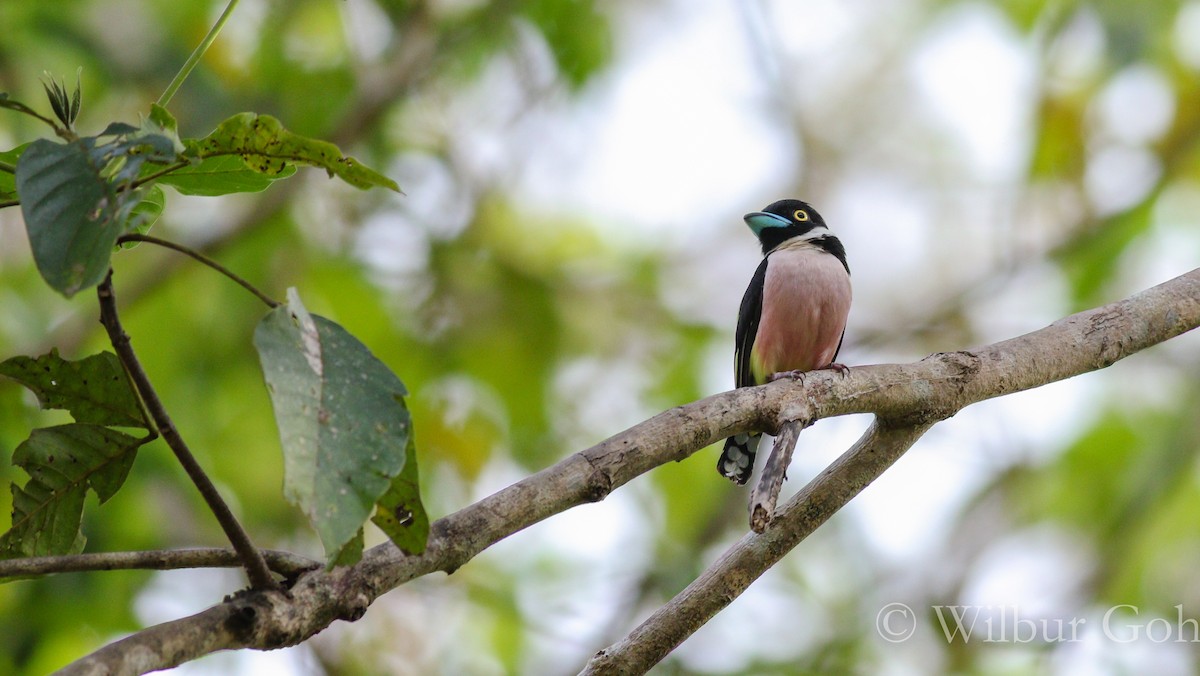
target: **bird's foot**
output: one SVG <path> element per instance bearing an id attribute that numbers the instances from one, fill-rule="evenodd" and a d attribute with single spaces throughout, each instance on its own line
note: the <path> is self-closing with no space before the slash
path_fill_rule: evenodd
<path id="1" fill-rule="evenodd" d="M 770 375 L 767 380 L 769 382 L 774 382 L 778 380 L 787 379 L 803 382 L 806 371 L 796 370 L 790 370 L 775 373 Z"/>
<path id="2" fill-rule="evenodd" d="M 840 376 L 845 377 L 848 375 L 850 368 L 843 364 L 834 362 L 829 364 L 824 368 L 833 370 L 837 372 Z"/>

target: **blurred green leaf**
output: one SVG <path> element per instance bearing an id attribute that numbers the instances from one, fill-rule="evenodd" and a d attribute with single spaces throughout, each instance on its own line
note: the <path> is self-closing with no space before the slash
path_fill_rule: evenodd
<path id="1" fill-rule="evenodd" d="M 1078 180 L 1083 176 L 1085 165 L 1085 148 L 1083 126 L 1083 116 L 1088 100 L 1084 97 L 1053 98 L 1048 97 L 1042 100 L 1039 115 L 1039 123 L 1030 163 L 1030 174 L 1032 178 Z"/>
<path id="2" fill-rule="evenodd" d="M 148 428 L 134 389 L 117 357 L 109 352 L 102 352 L 78 361 L 61 359 L 56 349 L 38 358 L 19 356 L 0 362 L 0 374 L 14 379 L 34 392 L 42 408 L 68 410 L 77 422 L 100 425 Z"/>
<path id="3" fill-rule="evenodd" d="M 524 4 L 522 10 L 544 36 L 562 73 L 571 85 L 580 86 L 605 63 L 609 60 L 612 47 L 608 20 L 591 0 L 536 0 Z"/>
<path id="4" fill-rule="evenodd" d="M 1176 0 L 1133 4 L 1119 0 L 1094 0 L 1086 5 L 1100 18 L 1106 31 L 1108 40 L 1107 53 L 1117 66 L 1123 66 L 1158 55 L 1156 51 L 1164 51 L 1161 36 L 1170 32 L 1177 17 L 1180 3 Z"/>
<path id="5" fill-rule="evenodd" d="M 123 484 L 142 441 L 124 433 L 97 425 L 76 423 L 36 430 L 13 453 L 13 464 L 24 468 L 31 477 L 24 487 L 13 486 L 13 519 L 11 529 L 0 537 L 0 557 L 12 557 L 69 554 L 81 551 L 84 543 L 80 527 L 85 493 L 89 487 L 96 493 L 101 503 L 107 501 Z"/>
<path id="6" fill-rule="evenodd" d="M 310 165 L 325 169 L 331 177 L 335 176 L 358 188 L 384 187 L 399 193 L 399 187 L 394 181 L 363 165 L 353 158 L 344 156 L 335 144 L 298 135 L 286 130 L 275 117 L 250 113 L 241 113 L 226 120 L 204 139 L 185 141 L 190 156 L 202 159 L 225 155 L 235 155 L 241 157 L 245 164 L 256 172 L 277 177 L 293 163 Z"/>
<path id="7" fill-rule="evenodd" d="M 1113 517 L 1117 507 L 1128 502 L 1126 478 L 1137 459 L 1140 442 L 1138 433 L 1122 415 L 1107 415 L 1097 420 L 1096 424 L 1079 437 L 1053 464 L 1034 473 L 1023 475 L 1016 503 L 1027 518 L 1043 518 L 1047 516 L 1099 533 L 1109 528 L 1102 515 Z"/>
<path id="8" fill-rule="evenodd" d="M 1130 210 L 1114 215 L 1100 222 L 1098 227 L 1086 237 L 1077 237 L 1071 247 L 1059 252 L 1059 257 L 1070 284 L 1076 307 L 1081 309 L 1102 303 L 1105 299 L 1103 294 L 1104 284 L 1112 278 L 1120 259 L 1134 240 L 1146 232 L 1151 225 L 1154 199 L 1147 199 Z"/>
<path id="9" fill-rule="evenodd" d="M 306 311 L 293 288 L 288 290 L 289 303 L 269 312 L 256 329 L 254 339 L 272 401 L 284 451 L 285 469 L 285 496 L 305 513 L 323 541 L 329 565 L 351 561 L 344 547 L 355 538 L 378 501 L 384 509 L 419 504 L 414 468 L 403 478 L 410 443 L 411 419 L 402 401 L 408 390 L 368 349 L 336 323 Z"/>

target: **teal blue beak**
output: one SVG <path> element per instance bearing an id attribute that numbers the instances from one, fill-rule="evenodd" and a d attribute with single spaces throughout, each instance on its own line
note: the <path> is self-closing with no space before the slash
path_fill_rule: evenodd
<path id="1" fill-rule="evenodd" d="M 784 217 L 775 214 L 764 212 L 753 212 L 745 215 L 744 220 L 748 227 L 753 231 L 756 236 L 761 236 L 762 231 L 767 228 L 776 227 L 786 227 L 792 225 L 791 221 Z"/>

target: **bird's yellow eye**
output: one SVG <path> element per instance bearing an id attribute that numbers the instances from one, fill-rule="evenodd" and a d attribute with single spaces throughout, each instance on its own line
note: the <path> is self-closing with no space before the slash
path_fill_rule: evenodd
<path id="1" fill-rule="evenodd" d="M 798 222 L 804 222 L 809 220 L 809 214 L 805 210 L 801 209 L 793 212 L 793 219 Z"/>

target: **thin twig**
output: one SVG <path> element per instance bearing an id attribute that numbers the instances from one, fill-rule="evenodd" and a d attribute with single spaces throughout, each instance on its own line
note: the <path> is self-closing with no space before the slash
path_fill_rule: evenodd
<path id="1" fill-rule="evenodd" d="M 11 174 L 15 174 L 16 169 L 15 165 L 10 164 L 6 162 L 0 161 L 0 171 L 2 171 Z"/>
<path id="2" fill-rule="evenodd" d="M 236 551 L 229 548 L 188 548 L 190 549 L 91 553 L 57 556 L 47 556 L 0 560 L 0 578 L 22 577 L 74 572 L 125 570 L 170 570 L 221 567 L 238 567 L 242 565 Z M 288 579 L 322 566 L 321 562 L 288 552 L 273 550 L 261 550 L 268 567 Z"/>
<path id="3" fill-rule="evenodd" d="M 209 257 L 189 247 L 156 237 L 137 233 L 129 233 L 118 238 L 117 243 L 138 242 L 144 242 L 157 245 L 186 255 L 198 261 L 224 275 L 256 296 L 271 308 L 277 307 L 281 304 L 270 297 L 243 278 Z"/>
<path id="4" fill-rule="evenodd" d="M 758 482 L 751 494 L 750 503 L 750 525 L 753 532 L 762 533 L 770 522 L 774 514 L 779 494 L 794 452 L 800 433 L 809 423 L 805 421 L 794 421 L 783 425 L 778 436 L 774 440 L 772 450 Z"/>
<path id="5" fill-rule="evenodd" d="M 16 111 L 33 117 L 45 123 L 51 127 L 59 137 L 65 137 L 63 133 L 70 133 L 62 128 L 53 120 L 38 113 L 32 109 L 25 105 L 10 99 L 5 101 L 0 107 Z"/>
<path id="6" fill-rule="evenodd" d="M 156 104 L 165 108 L 174 95 L 204 55 L 213 42 L 232 13 L 239 0 L 229 0 L 223 12 L 201 42 L 190 55 L 159 98 Z"/>
<path id="7" fill-rule="evenodd" d="M 115 351 L 128 372 L 161 435 L 199 491 L 241 559 L 252 587 L 259 589 L 276 588 L 276 584 L 264 559 L 179 434 L 133 350 L 128 336 L 120 323 L 112 283 L 112 270 L 97 288 L 101 323 L 105 328 Z"/>

